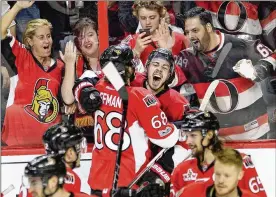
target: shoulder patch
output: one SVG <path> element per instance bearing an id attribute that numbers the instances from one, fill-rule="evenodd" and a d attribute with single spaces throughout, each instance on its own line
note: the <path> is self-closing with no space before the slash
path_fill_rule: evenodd
<path id="1" fill-rule="evenodd" d="M 244 157 L 243 160 L 244 167 L 247 169 L 250 168 L 255 168 L 255 167 L 252 161 L 250 155 L 249 157 L 248 155 Z"/>
<path id="2" fill-rule="evenodd" d="M 157 100 L 153 95 L 149 94 L 147 95 L 143 98 L 143 100 L 147 107 L 148 107 L 152 106 L 157 105 L 158 101 L 157 103 Z"/>

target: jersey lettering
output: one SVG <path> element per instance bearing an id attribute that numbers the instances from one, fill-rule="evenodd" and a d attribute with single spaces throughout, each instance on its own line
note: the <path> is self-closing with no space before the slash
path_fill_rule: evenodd
<path id="1" fill-rule="evenodd" d="M 95 144 L 96 148 L 100 150 L 104 147 L 104 145 L 108 148 L 116 152 L 118 148 L 118 144 L 114 142 L 114 135 L 119 135 L 121 127 L 119 124 L 119 126 L 115 126 L 113 122 L 113 121 L 117 119 L 121 122 L 122 116 L 122 114 L 113 111 L 108 113 L 107 115 L 102 111 L 101 110 L 97 110 L 95 114 L 95 126 L 94 130 Z M 124 142 L 123 144 L 122 151 L 126 150 L 130 145 L 131 144 L 131 140 L 129 134 L 126 132 L 124 132 Z M 102 119 L 102 121 L 106 122 L 106 124 L 108 128 L 106 131 L 103 131 L 102 125 L 99 123 L 98 118 Z M 126 121 L 125 128 L 127 127 L 127 123 Z"/>
<path id="2" fill-rule="evenodd" d="M 249 180 L 249 187 L 251 191 L 251 192 L 256 193 L 257 193 L 261 191 L 265 191 L 264 190 L 263 186 L 259 177 L 257 176 L 258 177 L 254 177 Z"/>
<path id="3" fill-rule="evenodd" d="M 152 127 L 155 129 L 157 129 L 161 127 L 163 126 L 161 125 L 167 125 L 167 123 L 168 121 L 166 116 L 164 112 L 161 112 L 159 116 L 158 115 L 154 116 L 151 120 Z"/>

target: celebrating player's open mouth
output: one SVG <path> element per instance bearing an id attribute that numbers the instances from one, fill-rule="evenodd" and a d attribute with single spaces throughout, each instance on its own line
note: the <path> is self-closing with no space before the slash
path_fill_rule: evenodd
<path id="1" fill-rule="evenodd" d="M 157 70 L 153 73 L 151 85 L 152 86 L 158 89 L 158 88 L 163 84 L 161 83 L 165 81 L 161 79 L 163 79 L 163 75 Z"/>

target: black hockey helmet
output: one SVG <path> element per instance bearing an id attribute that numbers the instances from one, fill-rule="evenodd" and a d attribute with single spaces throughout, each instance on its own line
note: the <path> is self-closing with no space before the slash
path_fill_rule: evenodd
<path id="1" fill-rule="evenodd" d="M 196 131 L 201 131 L 203 136 L 205 136 L 208 130 L 218 131 L 220 127 L 219 124 L 217 117 L 211 112 L 207 111 L 189 111 L 185 113 L 183 117 L 183 120 L 179 121 L 178 120 L 178 124 L 180 122 L 182 123 L 176 126 L 186 132 L 193 131 L 198 130 Z"/>
<path id="2" fill-rule="evenodd" d="M 100 63 L 101 67 L 104 67 L 107 63 L 111 61 L 116 67 L 116 68 L 120 74 L 124 75 L 125 73 L 125 67 L 128 66 L 135 67 L 134 63 L 133 62 L 133 57 L 134 59 L 133 53 L 130 47 L 126 45 L 120 44 L 122 45 L 114 45 L 107 48 L 102 54 L 100 58 Z"/>
<path id="3" fill-rule="evenodd" d="M 82 152 L 86 152 L 82 149 L 86 149 L 87 145 L 86 144 L 86 140 L 83 136 L 83 133 L 81 129 L 73 125 L 66 124 L 62 123 L 54 125 L 47 130 L 46 131 L 43 136 L 43 140 L 45 147 L 46 153 L 49 154 L 64 154 L 68 148 L 73 147 L 74 147 L 77 153 Z"/>
<path id="4" fill-rule="evenodd" d="M 172 52 L 170 50 L 163 48 L 158 48 L 154 50 L 150 53 L 150 54 L 147 60 L 146 64 L 146 68 L 148 68 L 148 67 L 151 62 L 153 58 L 161 58 L 167 61 L 168 61 L 169 65 L 170 65 L 170 69 L 169 71 L 170 77 L 168 81 L 170 81 L 173 76 L 175 68 L 174 59 Z"/>
<path id="5" fill-rule="evenodd" d="M 66 176 L 66 167 L 63 161 L 59 157 L 52 155 L 43 155 L 37 157 L 28 163 L 25 169 L 24 173 L 26 177 L 41 177 L 42 179 L 43 186 L 46 187 L 48 182 L 48 179 L 54 175 L 58 177 L 59 181 L 59 185 L 62 185 L 64 181 L 64 177 Z"/>

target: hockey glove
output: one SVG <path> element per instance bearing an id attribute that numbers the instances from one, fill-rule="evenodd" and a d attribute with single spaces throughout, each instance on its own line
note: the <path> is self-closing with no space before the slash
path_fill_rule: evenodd
<path id="1" fill-rule="evenodd" d="M 159 185 L 160 184 L 149 184 L 142 187 L 142 188 L 137 191 L 136 197 L 163 197 L 165 196 L 165 192 L 164 187 Z"/>
<path id="2" fill-rule="evenodd" d="M 114 197 L 135 197 L 136 195 L 136 190 L 131 189 L 124 187 L 120 188 L 117 189 L 115 194 Z M 112 189 L 104 189 L 102 192 L 102 197 L 112 197 Z"/>
<path id="3" fill-rule="evenodd" d="M 157 184 L 161 186 L 162 186 L 163 190 L 161 190 L 165 193 L 169 193 L 169 188 L 171 177 L 170 173 L 167 172 L 160 164 L 156 163 L 150 168 L 150 170 L 149 171 L 145 173 L 137 183 L 137 185 L 141 188 L 142 188 L 150 184 Z"/>
<path id="4" fill-rule="evenodd" d="M 74 96 L 77 102 L 79 111 L 83 114 L 88 113 L 90 114 L 96 111 L 101 106 L 102 102 L 99 91 L 97 91 L 94 87 L 90 81 L 85 78 L 84 79 L 78 80 L 76 80 L 73 90 Z"/>

